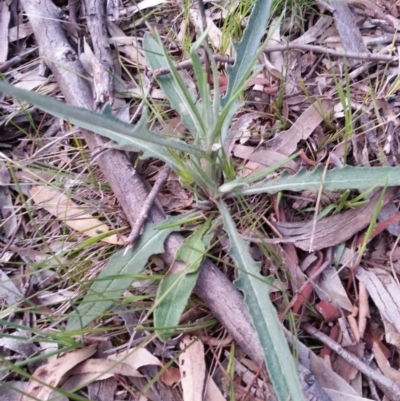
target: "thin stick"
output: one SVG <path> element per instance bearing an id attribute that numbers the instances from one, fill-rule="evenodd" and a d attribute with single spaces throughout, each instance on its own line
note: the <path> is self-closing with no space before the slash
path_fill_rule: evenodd
<path id="1" fill-rule="evenodd" d="M 8 69 L 20 63 L 26 57 L 32 53 L 37 51 L 38 49 L 39 48 L 35 47 L 31 49 L 14 57 L 9 60 L 5 61 L 2 63 L 0 63 L 0 72 L 4 72 Z"/>
<path id="2" fill-rule="evenodd" d="M 216 62 L 220 62 L 224 63 L 233 64 L 236 60 L 232 57 L 219 55 L 217 54 L 212 56 Z M 175 67 L 178 70 L 189 69 L 193 67 L 192 60 L 186 60 L 176 64 Z M 155 70 L 153 73 L 156 78 L 159 76 L 166 75 L 170 73 L 170 69 L 169 67 L 166 67 Z M 200 56 L 200 62 L 204 64 L 204 58 Z"/>
<path id="3" fill-rule="evenodd" d="M 169 166 L 165 166 L 161 172 L 149 194 L 144 202 L 138 218 L 126 242 L 128 248 L 131 248 L 134 242 L 135 242 L 139 235 L 142 227 L 148 218 L 148 214 L 157 196 L 168 177 L 171 170 Z"/>
<path id="4" fill-rule="evenodd" d="M 137 109 L 134 114 L 131 118 L 129 122 L 132 124 L 136 122 L 141 114 L 141 113 L 143 109 L 147 98 L 152 91 L 155 82 L 155 78 L 154 76 L 150 76 L 148 86 L 142 99 Z"/>
<path id="5" fill-rule="evenodd" d="M 271 46 L 264 50 L 264 53 L 269 53 L 279 51 L 290 50 L 294 49 L 324 54 L 332 56 L 343 57 L 364 60 L 371 61 L 394 62 L 399 58 L 390 55 L 363 53 L 346 52 L 338 51 L 321 46 L 310 45 L 293 43 L 293 44 Z M 212 56 L 216 62 L 228 63 L 229 64 L 234 64 L 236 58 L 216 54 Z M 186 60 L 176 64 L 175 67 L 177 70 L 188 69 L 192 68 L 192 60 Z M 169 67 L 164 67 L 154 71 L 154 76 L 156 77 L 170 73 Z M 201 56 L 200 62 L 204 63 L 204 60 Z"/>
<path id="6" fill-rule="evenodd" d="M 345 360 L 356 368 L 368 377 L 372 379 L 391 400 L 400 400 L 400 386 L 395 383 L 377 370 L 373 369 L 353 354 L 349 352 L 326 335 L 309 324 L 307 323 L 301 325 L 301 328 L 334 351 Z"/>

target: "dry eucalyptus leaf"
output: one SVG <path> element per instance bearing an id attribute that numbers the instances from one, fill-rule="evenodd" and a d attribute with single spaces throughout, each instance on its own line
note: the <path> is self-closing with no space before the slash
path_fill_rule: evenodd
<path id="1" fill-rule="evenodd" d="M 203 401 L 204 384 L 206 373 L 206 367 L 204 357 L 204 347 L 202 342 L 194 337 L 187 335 L 181 340 L 180 347 L 183 351 L 179 357 L 179 366 L 181 374 L 181 382 L 183 390 L 183 397 L 184 401 Z"/>
<path id="2" fill-rule="evenodd" d="M 324 116 L 332 108 L 332 102 L 328 100 L 316 101 L 313 105 L 308 107 L 292 126 L 289 130 L 281 132 L 274 138 L 266 142 L 266 144 L 269 149 L 274 150 L 286 156 L 290 155 L 296 151 L 299 141 L 307 139 L 323 120 Z"/>
<path id="3" fill-rule="evenodd" d="M 372 299 L 379 311 L 382 317 L 393 326 L 398 333 L 400 333 L 400 299 L 398 295 L 400 290 L 399 285 L 390 273 L 380 268 L 375 268 L 367 270 L 360 267 L 357 272 L 357 279 L 362 281 L 369 295 Z"/>
<path id="4" fill-rule="evenodd" d="M 16 286 L 12 280 L 0 269 L 0 298 L 2 301 L 2 303 L 11 306 L 15 306 L 25 298 L 20 291 Z M 4 318 L 4 316 L 1 317 Z"/>
<path id="5" fill-rule="evenodd" d="M 15 41 L 24 39 L 25 38 L 33 34 L 33 30 L 31 25 L 28 21 L 27 23 L 20 24 L 13 27 L 9 29 L 8 33 L 8 37 L 9 43 L 15 42 Z"/>
<path id="6" fill-rule="evenodd" d="M 222 50 L 221 49 L 222 33 L 220 29 L 216 26 L 214 22 L 210 17 L 206 17 L 207 28 L 209 29 L 208 34 L 208 38 L 212 46 L 218 51 Z M 190 14 L 192 19 L 197 26 L 201 26 L 201 23 L 200 14 L 198 10 L 194 8 L 190 8 Z"/>
<path id="7" fill-rule="evenodd" d="M 347 393 L 345 393 L 339 390 L 328 389 L 324 388 L 325 391 L 330 398 L 331 401 L 345 401 L 343 400 L 350 401 L 373 401 L 372 399 L 363 397 L 356 395 L 351 395 Z"/>
<path id="8" fill-rule="evenodd" d="M 263 168 L 264 167 L 268 167 L 280 162 L 284 161 L 287 157 L 276 151 L 268 149 L 260 149 L 260 148 L 256 150 L 252 147 L 240 145 L 235 145 L 233 149 L 233 154 L 237 157 L 261 164 Z M 294 172 L 298 170 L 298 165 L 295 161 L 291 160 L 286 163 L 285 166 L 286 167 Z"/>
<path id="9" fill-rule="evenodd" d="M 33 342 L 30 342 L 30 335 L 25 331 L 21 330 L 17 330 L 9 333 L 10 337 L 0 337 L 0 347 L 3 347 L 13 351 L 23 356 L 27 359 L 31 356 L 40 351 L 40 348 L 36 346 Z"/>
<path id="10" fill-rule="evenodd" d="M 109 22 L 107 26 L 111 36 L 111 40 L 114 45 L 132 61 L 142 68 L 147 67 L 147 63 L 146 59 L 143 54 L 141 47 L 138 40 L 134 37 L 130 37 L 125 34 L 116 24 Z"/>
<path id="11" fill-rule="evenodd" d="M 312 250 L 314 251 L 337 245 L 346 241 L 354 235 L 368 226 L 380 196 L 379 190 L 367 203 L 356 208 L 347 210 L 341 213 L 321 219 L 317 221 L 314 233 L 313 232 L 313 221 L 303 222 L 279 222 L 277 226 L 280 232 L 287 238 L 283 238 L 281 242 L 292 242 L 298 247 L 306 251 L 310 251 L 310 246 L 312 241 Z M 383 204 L 389 203 L 394 197 L 396 190 L 395 188 L 388 188 L 384 196 Z"/>
<path id="12" fill-rule="evenodd" d="M 360 400 L 358 393 L 342 378 L 336 373 L 332 369 L 330 362 L 317 356 L 314 352 L 310 351 L 304 344 L 297 340 L 295 343 L 299 353 L 299 358 L 303 365 L 311 371 L 315 376 L 316 381 L 320 384 L 325 392 L 331 397 L 331 401 L 344 401 L 342 400 L 365 401 L 361 398 Z"/>
<path id="13" fill-rule="evenodd" d="M 391 367 L 389 362 L 380 348 L 376 343 L 373 343 L 373 351 L 375 358 L 376 361 L 379 367 L 383 374 L 394 382 L 400 385 L 400 372 L 397 370 Z"/>
<path id="14" fill-rule="evenodd" d="M 125 15 L 126 13 L 130 13 L 132 12 L 134 14 L 139 12 L 145 9 L 155 7 L 162 4 L 166 3 L 166 0 L 144 0 L 140 2 L 139 3 L 129 7 L 123 8 L 121 11 L 121 15 Z"/>
<path id="15" fill-rule="evenodd" d="M 152 365 L 156 365 L 162 367 L 163 365 L 161 361 L 156 357 L 150 353 L 147 349 L 143 348 L 135 348 L 116 354 L 110 355 L 107 359 L 114 361 L 119 361 L 129 365 L 133 368 L 137 369 L 143 366 Z"/>
<path id="16" fill-rule="evenodd" d="M 359 370 L 346 360 L 338 355 L 334 354 L 332 365 L 335 372 L 341 376 L 345 380 L 349 383 L 356 378 Z M 352 353 L 361 359 L 364 353 L 364 348 L 365 344 L 360 342 L 360 343 L 343 347 L 343 348 Z"/>
<path id="17" fill-rule="evenodd" d="M 204 401 L 225 401 L 225 398 L 218 387 L 214 381 L 211 377 L 212 376 L 206 375 L 208 376 L 206 380 L 205 387 Z"/>
<path id="18" fill-rule="evenodd" d="M 352 311 L 353 306 L 348 297 L 347 293 L 339 276 L 337 273 L 336 269 L 332 267 L 327 267 L 321 275 L 317 284 L 314 289 L 320 299 L 326 301 L 331 302 L 335 305 L 339 306 L 344 309 L 348 311 Z"/>
<path id="19" fill-rule="evenodd" d="M 41 76 L 39 68 L 30 71 L 18 77 L 18 81 L 15 85 L 16 87 L 29 91 L 36 89 L 38 87 L 43 85 L 47 83 L 48 79 L 48 78 Z"/>
<path id="20" fill-rule="evenodd" d="M 387 320 L 384 316 L 382 316 L 382 320 L 384 325 L 385 339 L 387 343 L 391 344 L 396 347 L 397 351 L 400 352 L 400 333 L 392 323 Z"/>
<path id="21" fill-rule="evenodd" d="M 277 17 L 271 21 L 270 33 L 271 31 L 270 38 L 266 46 L 267 50 L 283 43 L 281 36 L 281 18 Z M 272 65 L 274 69 L 281 72 L 282 76 L 286 76 L 286 58 L 282 51 L 276 51 L 269 53 L 269 60 Z"/>
<path id="22" fill-rule="evenodd" d="M 89 213 L 82 211 L 85 209 L 78 205 L 62 192 L 48 186 L 33 186 L 30 191 L 30 195 L 34 203 L 43 208 L 53 215 L 78 232 L 90 237 L 94 237 L 100 234 L 110 231 L 108 226 L 97 219 L 92 217 Z M 118 245 L 124 245 L 125 241 L 124 238 L 118 237 L 114 234 L 102 240 L 102 242 Z"/>
<path id="23" fill-rule="evenodd" d="M 312 25 L 303 35 L 296 39 L 291 42 L 291 44 L 296 44 L 300 45 L 303 44 L 307 44 L 315 42 L 318 37 L 321 36 L 332 23 L 332 18 L 326 15 L 322 15 L 315 24 Z"/>
<path id="24" fill-rule="evenodd" d="M 85 361 L 76 366 L 69 372 L 71 375 L 84 374 L 88 374 L 92 375 L 93 379 L 99 380 L 103 380 L 108 378 L 114 376 L 114 374 L 125 376 L 134 377 L 142 377 L 143 375 L 138 372 L 138 371 L 128 364 L 103 358 L 92 358 Z"/>
<path id="25" fill-rule="evenodd" d="M 53 388 L 62 385 L 70 371 L 74 367 L 91 356 L 96 352 L 96 344 L 90 346 L 72 351 L 52 361 L 46 365 L 40 367 L 35 371 L 30 380 L 27 389 L 24 391 L 27 393 L 22 396 L 20 401 L 30 401 L 34 398 L 43 401 L 49 400 L 49 397 L 53 391 Z"/>

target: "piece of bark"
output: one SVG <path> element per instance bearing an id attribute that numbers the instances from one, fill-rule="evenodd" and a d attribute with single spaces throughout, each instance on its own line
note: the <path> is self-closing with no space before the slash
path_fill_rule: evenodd
<path id="1" fill-rule="evenodd" d="M 356 24 L 354 16 L 346 2 L 342 0 L 330 0 L 329 3 L 335 10 L 333 14 L 336 27 L 340 35 L 345 52 L 363 53 L 365 54 L 370 52 L 365 45 L 364 45 L 360 31 Z M 357 66 L 364 61 L 353 59 L 348 59 L 347 62 L 352 67 Z"/>
<path id="2" fill-rule="evenodd" d="M 54 75 L 67 103 L 93 110 L 92 92 L 86 80 L 82 78 L 84 74 L 83 68 L 75 52 L 70 46 L 63 30 L 57 22 L 58 18 L 57 9 L 50 0 L 20 0 L 29 18 L 40 49 L 41 56 Z M 245 351 L 254 362 L 259 363 L 263 360 L 263 354 L 241 294 L 217 267 L 207 258 L 202 265 L 195 290 L 215 316 L 231 335 L 239 346 Z M 99 164 L 107 182 L 109 182 L 132 227 L 133 226 L 148 195 L 148 188 L 138 173 L 132 176 L 130 169 L 122 152 L 111 150 L 98 157 Z M 161 256 L 168 265 L 174 264 L 176 252 L 184 240 L 180 234 L 171 234 L 165 244 L 165 252 Z M 81 132 L 92 151 L 104 146 L 109 141 L 82 128 Z M 164 212 L 155 204 L 149 212 L 149 222 L 162 222 L 165 218 Z M 311 387 L 308 383 L 302 383 L 306 391 L 306 396 L 308 400 L 316 399 L 313 392 L 316 387 L 323 392 L 315 381 Z"/>
<path id="3" fill-rule="evenodd" d="M 95 58 L 92 64 L 92 68 L 94 84 L 94 100 L 96 108 L 107 102 L 113 103 L 114 99 L 114 66 L 112 54 L 106 31 L 107 24 L 106 15 L 106 1 L 102 0 L 86 0 L 87 23 L 91 36 Z"/>
<path id="4" fill-rule="evenodd" d="M 292 242 L 302 250 L 309 251 L 312 244 L 313 252 L 327 247 L 337 245 L 346 241 L 356 233 L 367 227 L 370 222 L 380 196 L 380 190 L 367 203 L 354 209 L 350 209 L 342 213 L 321 219 L 317 221 L 314 233 L 312 233 L 313 229 L 313 225 L 310 221 L 304 222 L 280 222 L 276 225 L 285 238 L 277 239 L 276 242 Z M 383 201 L 383 205 L 386 205 L 392 201 L 397 191 L 397 187 L 387 188 Z"/>

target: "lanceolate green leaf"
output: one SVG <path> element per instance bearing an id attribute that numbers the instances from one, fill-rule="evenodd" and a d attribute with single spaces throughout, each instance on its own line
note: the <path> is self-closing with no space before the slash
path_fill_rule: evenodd
<path id="1" fill-rule="evenodd" d="M 138 274 L 142 271 L 151 255 L 164 252 L 164 241 L 171 232 L 179 230 L 179 227 L 173 227 L 162 230 L 157 229 L 160 224 L 147 224 L 143 233 L 133 248 L 125 253 L 124 248 L 113 255 L 109 260 L 107 264 L 98 277 L 93 283 L 87 294 L 75 312 L 73 312 L 67 324 L 66 331 L 73 331 L 82 329 L 95 319 L 100 316 L 105 312 L 120 298 L 122 294 L 131 284 L 134 279 L 134 275 Z M 168 223 L 168 219 L 161 224 Z"/>
<path id="2" fill-rule="evenodd" d="M 272 194 L 285 190 L 295 191 L 310 190 L 318 190 L 322 187 L 325 190 L 330 190 L 363 189 L 380 186 L 400 186 L 400 167 L 354 167 L 348 166 L 341 168 L 336 168 L 327 171 L 324 178 L 324 170 L 323 166 L 319 166 L 310 172 L 302 168 L 296 175 L 289 175 L 286 171 L 277 179 L 266 181 L 240 189 L 240 193 L 244 195 L 252 195 L 262 193 L 268 193 Z"/>
<path id="3" fill-rule="evenodd" d="M 166 53 L 162 45 L 155 40 L 148 32 L 143 36 L 143 48 L 153 73 L 158 69 L 166 67 L 170 68 L 171 73 L 157 78 L 159 84 L 168 98 L 172 106 L 180 115 L 183 123 L 188 129 L 192 135 L 196 136 L 205 131 L 201 117 L 197 108 L 201 106 L 195 104 L 195 93 L 188 88 L 184 83 L 170 58 Z"/>
<path id="4" fill-rule="evenodd" d="M 223 105 L 224 107 L 241 84 L 243 79 L 249 72 L 249 67 L 257 52 L 262 38 L 265 34 L 269 16 L 272 0 L 256 0 L 241 41 L 233 44 L 236 52 L 236 60 L 233 66 L 228 67 L 228 75 L 229 79 L 227 93 L 221 100 L 222 107 Z"/>
<path id="5" fill-rule="evenodd" d="M 158 336 L 164 341 L 168 340 L 175 331 L 175 328 L 179 323 L 180 318 L 187 304 L 193 289 L 196 284 L 199 273 L 199 268 L 203 260 L 211 238 L 205 241 L 203 237 L 205 233 L 209 228 L 210 222 L 208 221 L 196 230 L 194 234 L 187 238 L 179 249 L 176 256 L 176 260 L 184 262 L 184 264 L 177 262 L 169 273 L 168 271 L 159 286 L 156 298 L 156 306 L 154 312 L 154 324 Z"/>
<path id="6" fill-rule="evenodd" d="M 230 249 L 229 253 L 238 268 L 238 278 L 235 283 L 244 294 L 246 304 L 256 330 L 261 345 L 268 372 L 279 400 L 280 401 L 304 401 L 295 364 L 285 337 L 275 309 L 269 297 L 270 285 L 265 277 L 260 275 L 260 264 L 252 259 L 248 250 L 248 243 L 241 239 L 227 208 L 223 202 L 219 202 L 218 206 L 224 222 L 224 228 L 228 235 L 230 242 Z"/>
<path id="7" fill-rule="evenodd" d="M 108 108 L 102 113 L 98 113 L 82 108 L 75 107 L 46 96 L 33 92 L 22 90 L 6 83 L 0 80 L 0 91 L 9 94 L 34 105 L 47 112 L 59 118 L 61 118 L 79 126 L 116 141 L 119 146 L 129 148 L 143 150 L 147 156 L 162 157 L 163 160 L 169 163 L 171 157 L 165 160 L 165 155 L 169 155 L 161 147 L 165 147 L 193 154 L 201 154 L 201 151 L 190 145 L 177 139 L 169 138 L 146 130 L 147 116 L 145 112 L 140 122 L 135 126 L 126 123 L 112 116 Z M 148 145 L 153 145 L 155 150 L 155 156 L 153 153 L 153 148 Z"/>

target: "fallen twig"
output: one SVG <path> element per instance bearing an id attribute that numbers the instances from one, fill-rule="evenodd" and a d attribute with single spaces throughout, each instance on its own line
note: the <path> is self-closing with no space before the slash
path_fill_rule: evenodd
<path id="1" fill-rule="evenodd" d="M 301 325 L 302 329 L 327 346 L 341 357 L 368 377 L 372 379 L 390 399 L 394 401 L 400 399 L 400 386 L 395 383 L 380 372 L 372 368 L 363 362 L 356 356 L 345 349 L 326 335 L 309 324 L 307 323 Z"/>
<path id="2" fill-rule="evenodd" d="M 296 49 L 311 52 L 320 53 L 332 56 L 361 60 L 387 62 L 393 62 L 397 61 L 398 57 L 388 55 L 367 53 L 343 52 L 321 46 L 314 45 L 298 44 L 295 43 L 291 44 L 272 46 L 264 50 L 264 53 Z M 236 58 L 216 54 L 212 56 L 216 62 L 228 63 L 229 64 L 234 64 Z M 185 60 L 176 64 L 175 67 L 178 70 L 191 69 L 193 65 L 191 60 Z M 153 74 L 156 78 L 163 75 L 170 73 L 170 67 L 164 67 L 154 71 Z M 204 58 L 200 56 L 200 62 L 204 64 Z"/>
<path id="3" fill-rule="evenodd" d="M 138 237 L 141 229 L 144 224 L 148 218 L 149 212 L 157 196 L 168 177 L 171 170 L 169 166 L 165 166 L 161 172 L 154 185 L 144 202 L 137 220 L 126 242 L 128 247 L 132 247 L 133 244 Z"/>

